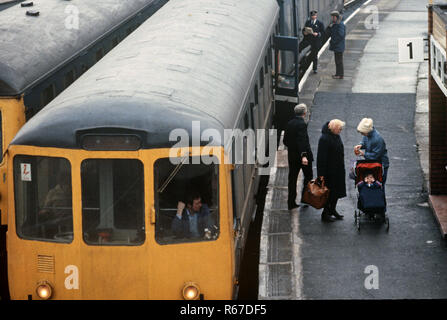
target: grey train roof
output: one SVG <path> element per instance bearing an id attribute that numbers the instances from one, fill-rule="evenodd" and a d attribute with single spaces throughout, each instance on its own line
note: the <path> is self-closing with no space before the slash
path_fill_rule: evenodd
<path id="1" fill-rule="evenodd" d="M 154 2 L 154 0 L 73 0 L 69 1 L 55 0 L 34 0 L 34 6 L 28 7 L 23 7 L 19 4 L 0 12 L 0 96 L 8 96 L 21 94 L 41 77 L 71 58 L 74 54 L 85 49 L 106 33 Z M 79 30 L 66 28 L 66 23 L 70 27 L 71 15 L 77 11 L 79 15 Z M 29 10 L 39 11 L 39 16 L 29 16 L 25 14 Z"/>
<path id="2" fill-rule="evenodd" d="M 165 147 L 174 144 L 167 142 L 171 129 L 183 128 L 190 132 L 192 120 L 199 120 L 202 130 L 209 128 L 217 129 L 221 134 L 224 128 L 233 128 L 239 115 L 239 109 L 249 93 L 249 86 L 258 75 L 255 69 L 259 62 L 263 63 L 263 47 L 269 42 L 271 29 L 275 25 L 279 10 L 276 0 L 228 0 L 220 1 L 198 0 L 171 0 L 133 33 L 34 117 L 19 131 L 12 144 L 70 148 L 78 148 L 76 141 L 76 131 L 94 128 L 122 128 L 147 132 L 147 139 L 143 144 L 143 148 Z M 215 141 L 219 144 L 224 141 Z"/>

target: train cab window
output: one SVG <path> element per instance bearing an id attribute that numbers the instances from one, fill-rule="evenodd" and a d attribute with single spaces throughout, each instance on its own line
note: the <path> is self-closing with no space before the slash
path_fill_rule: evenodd
<path id="1" fill-rule="evenodd" d="M 28 156 L 16 156 L 14 159 L 14 179 L 15 195 L 16 217 L 16 229 L 18 236 L 24 239 L 69 243 L 73 240 L 72 190 L 71 187 L 71 168 L 68 160 L 61 158 L 40 157 Z"/>
<path id="2" fill-rule="evenodd" d="M 175 158 L 172 162 L 170 158 L 159 159 L 154 163 L 155 201 L 156 218 L 155 227 L 155 238 L 158 244 L 168 244 L 216 240 L 219 235 L 218 177 L 218 162 L 216 158 L 210 158 L 212 164 L 206 164 L 198 157 Z"/>
<path id="3" fill-rule="evenodd" d="M 45 106 L 54 99 L 55 95 L 55 88 L 54 84 L 51 84 L 41 92 L 41 102 L 42 106 Z"/>
<path id="4" fill-rule="evenodd" d="M 89 159 L 83 161 L 81 165 L 82 209 L 82 217 L 83 239 L 88 245 L 141 245 L 145 240 L 144 207 L 144 178 L 143 165 L 139 160 L 129 159 Z"/>

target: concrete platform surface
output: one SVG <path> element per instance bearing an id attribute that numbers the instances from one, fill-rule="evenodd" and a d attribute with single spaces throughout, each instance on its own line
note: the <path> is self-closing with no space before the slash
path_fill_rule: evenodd
<path id="1" fill-rule="evenodd" d="M 347 173 L 354 159 L 353 148 L 362 138 L 355 128 L 363 117 L 373 117 L 375 126 L 386 140 L 390 164 L 386 193 L 390 227 L 389 232 L 382 224 L 365 224 L 358 233 L 353 222 L 358 196 L 353 181 L 346 177 L 347 197 L 340 199 L 337 209 L 345 216 L 344 220 L 325 224 L 320 219 L 321 211 L 310 207 L 287 211 L 287 165 L 283 165 L 287 152 L 282 145 L 278 153 L 282 166 L 272 169 L 266 202 L 261 240 L 259 299 L 420 299 L 447 298 L 447 244 L 439 233 L 438 223 L 429 207 L 426 183 L 428 161 L 426 157 L 427 133 L 427 63 L 398 64 L 397 42 L 399 37 L 427 37 L 427 2 L 418 0 L 371 0 L 347 25 L 347 46 L 344 56 L 346 77 L 343 81 L 330 78 L 335 72 L 333 52 L 324 51 L 319 60 L 319 74 L 309 76 L 300 93 L 300 101 L 311 107 L 308 129 L 312 149 L 316 157 L 318 140 L 324 123 L 334 118 L 346 121 L 346 127 L 341 134 L 344 145 L 345 165 Z M 370 13 L 372 8 L 379 11 L 379 29 L 365 28 Z M 436 198 L 431 197 L 430 204 L 440 207 Z M 298 180 L 298 195 L 302 186 Z"/>

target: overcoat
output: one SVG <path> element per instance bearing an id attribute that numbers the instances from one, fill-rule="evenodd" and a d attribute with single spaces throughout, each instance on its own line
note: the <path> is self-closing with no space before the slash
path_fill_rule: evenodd
<path id="1" fill-rule="evenodd" d="M 296 116 L 292 119 L 288 123 L 285 131 L 283 143 L 288 147 L 288 151 L 297 153 L 300 160 L 303 156 L 307 157 L 308 161 L 312 161 L 314 160 L 312 151 L 310 146 L 308 134 L 307 129 L 307 125 L 302 116 Z"/>
<path id="2" fill-rule="evenodd" d="M 305 28 L 302 29 L 302 30 L 304 37 L 304 41 L 305 41 L 311 45 L 311 47 L 318 49 L 321 47 L 325 34 L 325 27 L 323 23 L 317 19 L 313 24 L 311 19 L 308 19 L 305 24 L 305 27 L 311 27 L 314 32 L 318 33 L 318 36 L 309 35 L 305 35 L 304 32 Z"/>
<path id="3" fill-rule="evenodd" d="M 337 23 L 335 23 L 330 27 L 328 28 L 329 32 L 328 33 L 331 38 L 330 43 L 329 50 L 332 51 L 340 53 L 345 51 L 345 44 L 346 28 L 343 22 L 341 21 Z"/>
<path id="4" fill-rule="evenodd" d="M 338 198 L 342 198 L 346 196 L 346 188 L 345 177 L 346 175 L 344 161 L 344 146 L 340 136 L 331 132 L 328 126 L 329 122 L 327 122 L 322 129 L 322 133 L 319 139 L 317 155 L 317 173 L 318 177 L 323 176 L 327 187 L 329 188 L 330 192 Z"/>

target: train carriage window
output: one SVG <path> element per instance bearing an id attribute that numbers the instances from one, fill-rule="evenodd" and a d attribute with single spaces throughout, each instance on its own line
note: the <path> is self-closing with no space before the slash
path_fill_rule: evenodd
<path id="1" fill-rule="evenodd" d="M 2 113 L 0 110 L 0 163 L 3 162 L 3 131 L 2 117 Z"/>
<path id="2" fill-rule="evenodd" d="M 144 207 L 144 181 L 143 165 L 139 160 L 131 159 L 89 159 L 83 161 L 81 165 L 82 205 L 82 218 L 83 238 L 86 243 L 92 245 L 141 245 L 145 240 Z"/>
<path id="3" fill-rule="evenodd" d="M 100 60 L 104 55 L 103 48 L 101 48 L 97 50 L 96 53 L 96 62 Z"/>
<path id="4" fill-rule="evenodd" d="M 68 160 L 61 158 L 40 157 L 26 156 L 16 156 L 14 159 L 14 179 L 15 195 L 16 217 L 16 229 L 18 236 L 24 239 L 69 243 L 73 240 L 73 226 L 72 203 L 71 178 L 71 168 Z"/>
<path id="5" fill-rule="evenodd" d="M 118 38 L 117 36 L 113 38 L 112 41 L 112 48 L 113 48 L 118 45 L 118 41 L 119 43 Z"/>
<path id="6" fill-rule="evenodd" d="M 259 86 L 255 85 L 254 90 L 254 95 L 255 105 L 258 105 L 259 101 L 258 100 L 258 87 Z"/>
<path id="7" fill-rule="evenodd" d="M 212 158 L 211 164 L 206 164 L 198 157 L 176 158 L 172 163 L 170 158 L 159 159 L 154 163 L 155 201 L 156 216 L 155 231 L 155 238 L 158 244 L 168 244 L 217 240 L 219 233 L 218 166 L 216 157 Z"/>
<path id="8" fill-rule="evenodd" d="M 54 84 L 52 84 L 47 87 L 41 92 L 41 101 L 42 107 L 45 106 L 54 99 L 55 95 L 55 88 Z"/>
<path id="9" fill-rule="evenodd" d="M 259 78 L 260 86 L 261 90 L 264 86 L 264 75 L 263 68 L 261 68 L 259 74 Z"/>
<path id="10" fill-rule="evenodd" d="M 70 70 L 65 74 L 64 81 L 65 88 L 66 88 L 74 82 L 75 78 L 75 74 L 74 70 Z"/>
<path id="11" fill-rule="evenodd" d="M 85 73 L 89 68 L 86 64 L 82 63 L 84 64 L 81 64 L 81 74 Z"/>

